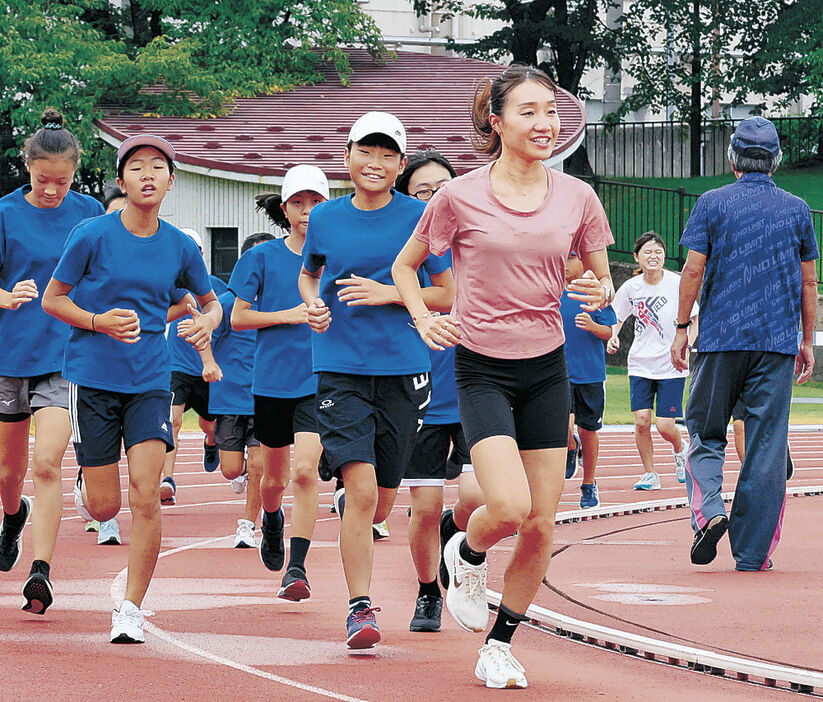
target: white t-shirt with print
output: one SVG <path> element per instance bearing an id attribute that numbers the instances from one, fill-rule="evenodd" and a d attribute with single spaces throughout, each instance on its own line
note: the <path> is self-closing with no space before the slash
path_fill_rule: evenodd
<path id="1" fill-rule="evenodd" d="M 634 340 L 628 354 L 628 374 L 656 380 L 688 376 L 688 370 L 677 371 L 671 362 L 670 349 L 676 332 L 675 325 L 678 312 L 680 275 L 664 269 L 662 279 L 655 286 L 646 282 L 642 274 L 626 281 L 616 293 L 612 305 L 619 323 L 632 315 L 635 319 Z M 692 318 L 698 313 L 698 306 L 696 302 L 691 313 Z"/>

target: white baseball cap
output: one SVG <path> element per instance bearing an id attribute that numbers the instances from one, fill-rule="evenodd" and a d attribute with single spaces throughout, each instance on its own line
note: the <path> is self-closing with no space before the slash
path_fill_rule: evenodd
<path id="1" fill-rule="evenodd" d="M 405 155 L 407 144 L 406 131 L 400 120 L 394 115 L 386 112 L 372 111 L 359 117 L 349 131 L 348 142 L 358 142 L 370 134 L 383 134 L 396 142 L 401 152 Z"/>
<path id="2" fill-rule="evenodd" d="M 291 168 L 286 172 L 281 189 L 281 200 L 284 204 L 296 193 L 306 190 L 318 193 L 328 200 L 330 196 L 327 178 L 321 169 L 313 165 L 301 164 Z"/>
<path id="3" fill-rule="evenodd" d="M 197 245 L 202 251 L 203 245 L 202 239 L 200 235 L 196 230 L 189 228 L 182 228 L 181 231 L 189 236 Z"/>
<path id="4" fill-rule="evenodd" d="M 119 172 L 122 160 L 128 152 L 137 147 L 143 146 L 147 146 L 155 148 L 165 155 L 170 161 L 174 161 L 175 157 L 175 149 L 166 139 L 152 134 L 147 134 L 143 135 L 135 135 L 124 140 L 119 147 L 117 152 L 116 169 Z"/>

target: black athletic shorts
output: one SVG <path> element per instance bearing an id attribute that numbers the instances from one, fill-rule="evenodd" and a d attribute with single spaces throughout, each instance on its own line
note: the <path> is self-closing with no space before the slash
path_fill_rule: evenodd
<path id="1" fill-rule="evenodd" d="M 567 446 L 569 403 L 569 389 L 566 363 L 563 346 L 539 357 L 523 359 L 499 359 L 479 354 L 457 345 L 455 359 L 455 374 L 462 425 L 469 450 L 481 440 L 494 436 L 509 436 L 515 439 L 520 450 L 530 450 L 563 447 Z"/>
<path id="2" fill-rule="evenodd" d="M 172 371 L 170 388 L 173 397 L 172 404 L 176 406 L 184 405 L 184 410 L 194 409 L 197 414 L 206 421 L 212 421 L 217 417 L 209 413 L 209 384 L 200 376 L 191 375 L 180 371 Z"/>
<path id="3" fill-rule="evenodd" d="M 590 431 L 597 431 L 601 429 L 605 403 L 605 382 L 600 382 L 585 384 L 570 383 L 570 412 L 575 415 L 575 423 L 583 429 Z"/>
<path id="4" fill-rule="evenodd" d="M 301 432 L 312 433 L 318 433 L 318 428 L 315 412 L 315 396 L 311 395 L 297 398 L 276 398 L 254 395 L 254 437 L 261 443 L 270 448 L 277 448 L 294 444 L 294 435 Z"/>
<path id="5" fill-rule="evenodd" d="M 217 415 L 214 434 L 214 440 L 219 450 L 233 452 L 243 452 L 248 447 L 256 447 L 260 445 L 259 441 L 254 437 L 254 417 L 250 415 Z"/>
<path id="6" fill-rule="evenodd" d="M 318 377 L 317 402 L 317 417 L 324 453 L 323 464 L 335 476 L 340 479 L 342 466 L 352 462 L 364 462 L 375 466 L 377 486 L 393 490 L 399 486 L 412 453 L 416 437 L 431 397 L 430 373 L 396 376 L 365 376 L 326 372 L 319 372 Z"/>
<path id="7" fill-rule="evenodd" d="M 407 487 L 428 486 L 443 486 L 446 480 L 458 478 L 464 466 L 471 462 L 460 422 L 451 424 L 434 425 L 424 424 L 417 436 L 413 452 L 403 478 L 402 485 Z"/>
<path id="8" fill-rule="evenodd" d="M 69 383 L 69 412 L 73 442 L 78 464 L 82 467 L 96 467 L 117 463 L 121 457 L 121 441 L 126 451 L 136 444 L 155 439 L 166 442 L 167 452 L 174 450 L 174 441 L 171 414 L 171 394 L 163 390 L 152 390 L 135 394 L 89 388 Z"/>

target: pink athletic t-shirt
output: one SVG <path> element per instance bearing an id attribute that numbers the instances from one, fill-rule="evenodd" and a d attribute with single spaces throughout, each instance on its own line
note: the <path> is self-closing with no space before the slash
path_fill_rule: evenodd
<path id="1" fill-rule="evenodd" d="M 491 190 L 489 164 L 446 183 L 429 203 L 413 234 L 437 256 L 452 248 L 456 293 L 452 313 L 460 321 L 461 345 L 477 353 L 500 359 L 534 358 L 558 348 L 564 340 L 559 300 L 564 286 L 565 264 L 570 250 L 589 252 L 603 249 L 614 242 L 605 212 L 592 188 L 578 179 L 548 168 L 548 189 L 544 202 L 533 212 L 519 212 L 502 204 Z"/>

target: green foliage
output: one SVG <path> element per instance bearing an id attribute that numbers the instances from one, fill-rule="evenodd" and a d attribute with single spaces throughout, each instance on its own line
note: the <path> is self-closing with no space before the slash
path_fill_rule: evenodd
<path id="1" fill-rule="evenodd" d="M 78 0 L 31 2 L 8 0 L 0 11 L 0 195 L 27 180 L 19 155 L 23 141 L 40 126 L 39 119 L 45 107 L 54 107 L 64 114 L 66 125 L 80 138 L 86 152 L 80 175 L 83 189 L 98 193 L 113 162 L 112 150 L 95 137 L 93 118 L 102 116 L 101 104 L 120 104 L 131 110 L 149 113 L 207 117 L 226 113 L 235 98 L 274 93 L 323 80 L 322 64 L 331 65 L 342 82 L 347 84 L 351 69 L 343 46 L 363 46 L 376 58 L 382 58 L 379 29 L 354 0 L 135 0 L 124 13 L 105 0 Z"/>

